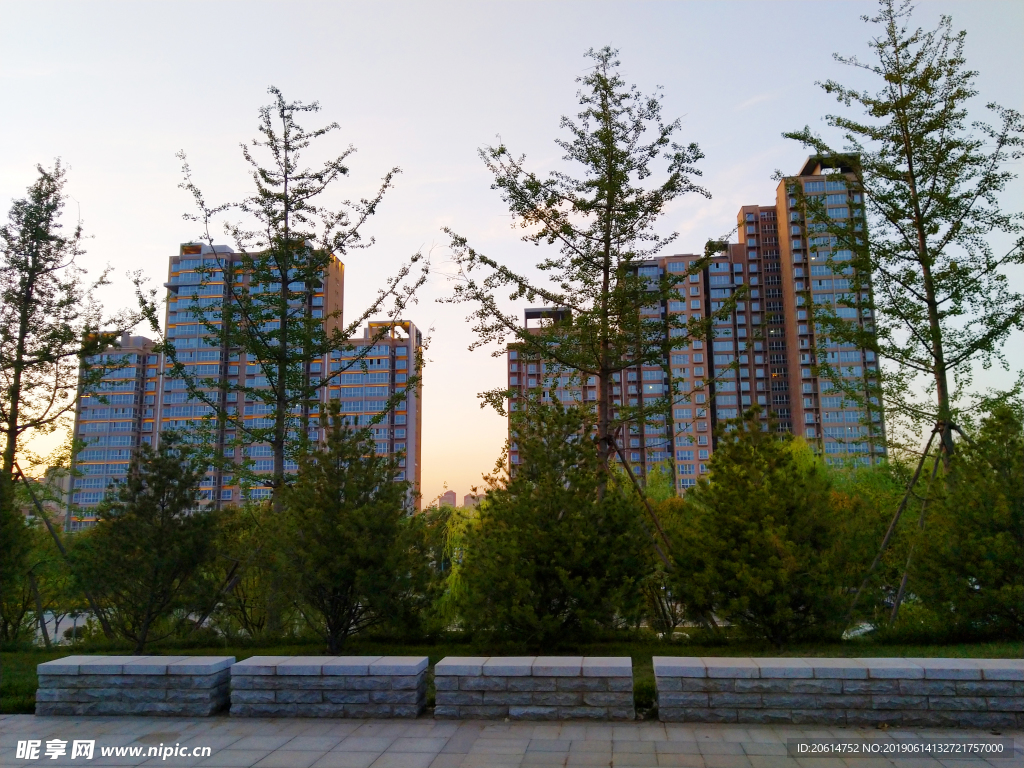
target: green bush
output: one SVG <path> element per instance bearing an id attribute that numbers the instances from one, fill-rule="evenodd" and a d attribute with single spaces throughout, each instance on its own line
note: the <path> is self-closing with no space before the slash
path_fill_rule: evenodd
<path id="1" fill-rule="evenodd" d="M 1024 423 L 1020 410 L 1001 405 L 986 417 L 973 441 L 960 441 L 944 483 L 935 482 L 937 499 L 930 508 L 925 529 L 918 534 L 922 554 L 919 565 L 911 572 L 909 588 L 956 635 L 989 635 L 1024 638 Z"/>
<path id="2" fill-rule="evenodd" d="M 643 512 L 633 492 L 618 488 L 600 472 L 597 452 L 583 410 L 534 402 L 514 416 L 513 428 L 521 460 L 509 477 L 493 481 L 477 520 L 465 533 L 465 553 L 461 569 L 463 589 L 459 607 L 464 626 L 486 641 L 548 650 L 594 637 L 635 614 L 640 600 L 639 584 L 650 570 L 650 540 L 640 523 Z"/>
<path id="3" fill-rule="evenodd" d="M 201 613 L 209 607 L 214 589 L 203 572 L 215 555 L 216 512 L 196 510 L 199 504 L 199 483 L 205 472 L 205 464 L 194 449 L 171 432 L 163 437 L 157 451 L 143 444 L 133 460 L 126 480 L 98 508 L 99 521 L 93 528 L 76 536 L 72 550 L 75 576 L 91 589 L 115 633 L 133 642 L 135 653 L 140 653 L 147 643 L 172 635 L 190 614 Z"/>
<path id="4" fill-rule="evenodd" d="M 426 590 L 423 552 L 412 534 L 416 524 L 407 517 L 405 506 L 409 484 L 395 479 L 400 470 L 398 456 L 377 456 L 369 429 L 355 429 L 345 424 L 336 404 L 332 404 L 326 445 L 301 459 L 297 481 L 285 494 L 285 509 L 275 528 L 283 584 L 308 627 L 327 644 L 329 652 L 336 653 L 347 638 L 375 626 L 405 624 L 416 620 Z"/>
<path id="5" fill-rule="evenodd" d="M 827 470 L 802 441 L 763 430 L 756 410 L 750 410 L 741 419 L 724 425 L 710 467 L 710 477 L 688 492 L 674 532 L 675 590 L 692 612 L 727 619 L 749 637 L 780 645 L 804 638 L 838 637 L 842 630 L 842 619 L 848 603 L 843 594 L 844 580 L 850 580 L 843 529 L 860 512 L 856 501 L 834 493 Z"/>

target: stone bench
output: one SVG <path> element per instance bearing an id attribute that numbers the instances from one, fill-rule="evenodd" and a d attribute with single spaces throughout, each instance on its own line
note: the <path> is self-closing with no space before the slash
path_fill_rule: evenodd
<path id="1" fill-rule="evenodd" d="M 653 657 L 660 719 L 664 722 L 765 723 L 856 725 L 946 726 L 967 728 L 1024 727 L 1024 659 L 878 658 L 777 658 Z"/>
<path id="2" fill-rule="evenodd" d="M 417 717 L 425 708 L 427 657 L 385 656 L 345 656 L 337 657 L 315 656 L 254 656 L 231 666 L 231 716 L 336 717 L 358 718 Z"/>
<path id="3" fill-rule="evenodd" d="M 141 656 L 86 656 L 82 655 L 55 660 L 37 665 L 36 714 L 41 716 L 58 715 L 127 715 L 208 716 L 226 708 L 229 702 L 229 669 L 235 657 Z"/>
<path id="4" fill-rule="evenodd" d="M 564 719 L 633 720 L 635 716 L 631 658 L 624 657 L 446 657 L 433 668 L 436 693 L 435 719 L 506 718 L 514 720 L 560 720 Z"/>

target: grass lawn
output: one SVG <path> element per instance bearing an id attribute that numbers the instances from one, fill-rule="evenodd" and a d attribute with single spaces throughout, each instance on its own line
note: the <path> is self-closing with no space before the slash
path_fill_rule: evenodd
<path id="1" fill-rule="evenodd" d="M 633 659 L 636 700 L 639 708 L 649 707 L 654 700 L 653 656 L 726 656 L 901 657 L 1024 658 L 1024 642 L 1015 641 L 941 645 L 884 644 L 861 639 L 832 644 L 797 645 L 780 652 L 762 645 L 732 643 L 728 645 L 708 646 L 674 642 L 610 642 L 559 650 L 559 655 L 628 656 Z M 0 653 L 2 680 L 0 687 L 0 713 L 33 713 L 37 683 L 36 668 L 38 664 L 74 653 L 129 653 L 123 648 L 64 648 L 60 650 L 32 650 Z M 485 655 L 488 650 L 460 643 L 416 644 L 395 644 L 379 641 L 357 640 L 349 643 L 343 652 L 353 655 L 426 655 L 432 665 L 447 655 Z M 270 646 L 227 646 L 178 648 L 160 643 L 150 651 L 150 655 L 234 655 L 239 661 L 254 655 L 319 655 L 327 653 L 319 643 Z M 432 685 L 428 695 L 432 698 Z"/>

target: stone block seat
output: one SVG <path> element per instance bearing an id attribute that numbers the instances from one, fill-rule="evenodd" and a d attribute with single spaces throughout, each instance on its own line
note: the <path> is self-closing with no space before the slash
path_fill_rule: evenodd
<path id="1" fill-rule="evenodd" d="M 434 676 L 436 694 L 435 719 L 496 718 L 518 720 L 552 720 L 575 719 L 604 720 L 635 720 L 631 658 L 627 657 L 447 657 L 435 665 Z"/>
<path id="2" fill-rule="evenodd" d="M 765 723 L 939 727 L 980 728 L 1024 728 L 1024 659 L 884 658 L 773 658 L 653 657 L 660 719 L 664 722 Z"/>
<path id="3" fill-rule="evenodd" d="M 229 700 L 229 669 L 235 657 L 165 656 L 93 656 L 79 655 L 50 661 L 37 666 L 36 715 L 123 715 L 210 716 L 228 707 Z"/>
<path id="4" fill-rule="evenodd" d="M 231 666 L 231 716 L 252 717 L 415 718 L 425 707 L 428 657 L 390 656 L 254 656 Z"/>

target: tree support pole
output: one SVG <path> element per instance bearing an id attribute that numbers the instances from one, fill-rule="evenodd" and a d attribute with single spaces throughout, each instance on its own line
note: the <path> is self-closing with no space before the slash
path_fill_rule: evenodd
<path id="1" fill-rule="evenodd" d="M 613 440 L 614 448 L 621 460 L 634 488 L 640 497 L 648 513 L 651 517 L 660 536 L 667 546 L 671 546 L 658 518 L 642 490 L 631 469 L 617 440 Z M 652 542 L 659 557 L 668 570 L 673 570 L 673 565 L 662 549 L 656 537 L 652 536 Z"/>
<path id="2" fill-rule="evenodd" d="M 874 571 L 878 565 L 892 538 L 899 520 L 907 505 L 911 493 L 918 480 L 934 439 L 940 428 L 938 423 L 931 433 L 911 481 L 908 483 L 906 491 L 881 543 L 880 548 L 861 584 L 854 596 L 847 614 L 844 624 L 848 627 L 852 619 L 854 610 Z"/>
<path id="3" fill-rule="evenodd" d="M 889 621 L 890 627 L 894 624 L 898 614 L 899 608 L 904 597 L 909 576 L 909 572 L 916 544 L 916 540 L 911 545 L 899 588 L 894 603 Z M 919 532 L 924 530 L 925 524 L 925 515 L 931 489 L 936 476 L 939 463 L 938 457 L 936 457 L 933 464 L 933 469 L 928 482 L 919 517 L 918 526 Z"/>
<path id="4" fill-rule="evenodd" d="M 37 622 L 43 638 L 45 646 L 48 650 L 51 648 L 51 643 L 46 626 L 40 594 L 34 573 L 30 569 L 28 576 L 33 593 L 36 611 Z"/>

